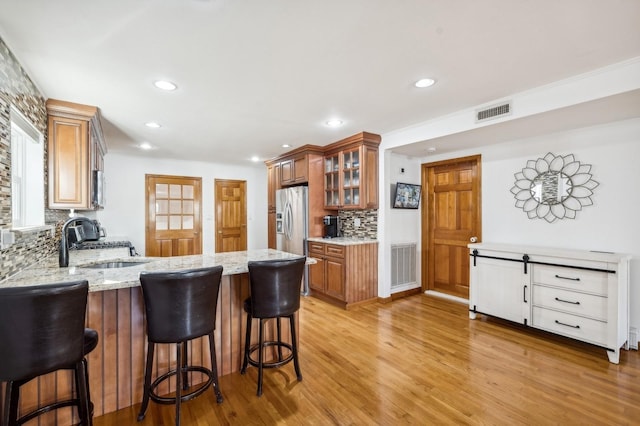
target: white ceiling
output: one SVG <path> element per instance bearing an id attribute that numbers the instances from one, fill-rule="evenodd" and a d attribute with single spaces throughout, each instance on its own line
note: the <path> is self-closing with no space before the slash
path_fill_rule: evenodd
<path id="1" fill-rule="evenodd" d="M 46 97 L 100 106 L 109 152 L 207 161 L 246 163 L 253 154 L 265 160 L 290 149 L 280 145 L 328 144 L 361 131 L 383 134 L 628 59 L 640 56 L 640 1 L 636 0 L 270 0 L 55 0 L 2 0 L 0 7 L 0 35 Z M 161 92 L 151 84 L 156 79 L 169 79 L 180 86 L 175 92 Z M 430 89 L 416 89 L 411 83 L 425 75 L 438 81 Z M 333 116 L 344 120 L 344 126 L 335 130 L 323 124 Z M 456 138 L 456 147 L 465 148 L 473 142 L 463 134 Z M 407 146 L 397 151 L 407 154 L 423 152 L 423 148 Z M 136 147 L 144 141 L 153 144 L 153 151 L 141 151 Z M 147 121 L 157 121 L 164 126 L 156 130 L 144 127 Z M 637 101 L 638 95 L 622 99 L 622 104 Z"/>

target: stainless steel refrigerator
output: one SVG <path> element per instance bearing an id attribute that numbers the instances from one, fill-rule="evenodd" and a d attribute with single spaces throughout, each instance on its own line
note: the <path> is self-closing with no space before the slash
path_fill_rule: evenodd
<path id="1" fill-rule="evenodd" d="M 305 185 L 295 187 L 285 188 L 276 191 L 276 248 L 282 251 L 307 256 L 308 221 L 309 219 L 308 212 L 308 189 Z M 305 267 L 304 278 L 301 293 L 306 296 L 309 292 L 308 281 L 308 267 Z"/>

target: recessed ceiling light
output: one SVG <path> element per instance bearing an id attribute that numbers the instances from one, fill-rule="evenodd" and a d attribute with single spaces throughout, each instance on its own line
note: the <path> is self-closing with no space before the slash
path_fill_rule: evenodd
<path id="1" fill-rule="evenodd" d="M 172 91 L 178 88 L 176 84 L 169 81 L 161 80 L 159 80 L 154 82 L 154 86 L 162 90 L 168 91 Z"/>
<path id="2" fill-rule="evenodd" d="M 435 84 L 435 80 L 430 78 L 424 78 L 419 80 L 414 83 L 415 87 L 420 88 L 424 88 L 429 87 Z"/>
<path id="3" fill-rule="evenodd" d="M 326 121 L 326 123 L 325 124 L 330 127 L 340 127 L 343 123 L 343 121 L 339 119 L 333 119 Z"/>
<path id="4" fill-rule="evenodd" d="M 256 162 L 258 162 L 260 160 L 258 156 L 253 156 L 252 158 L 251 156 L 251 161 Z"/>
<path id="5" fill-rule="evenodd" d="M 281 147 L 284 148 L 289 148 L 292 146 L 289 144 L 282 144 Z"/>
<path id="6" fill-rule="evenodd" d="M 429 153 L 433 153 L 436 152 L 437 149 L 434 147 L 430 147 L 425 150 Z"/>
<path id="7" fill-rule="evenodd" d="M 146 126 L 152 128 L 159 128 L 162 126 L 159 123 L 155 122 L 149 122 L 145 123 Z"/>
<path id="8" fill-rule="evenodd" d="M 139 145 L 139 148 L 144 150 L 148 150 L 152 149 L 152 148 L 151 144 L 147 142 L 144 142 Z"/>

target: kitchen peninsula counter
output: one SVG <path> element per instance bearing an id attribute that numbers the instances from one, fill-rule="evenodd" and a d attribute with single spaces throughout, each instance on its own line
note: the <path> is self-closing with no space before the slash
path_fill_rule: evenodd
<path id="1" fill-rule="evenodd" d="M 128 248 L 114 248 L 79 251 L 71 250 L 69 267 L 59 268 L 57 253 L 11 277 L 0 282 L 0 287 L 11 287 L 74 281 L 85 279 L 89 281 L 89 292 L 121 289 L 140 286 L 139 276 L 140 272 L 176 271 L 187 269 L 210 267 L 219 265 L 223 265 L 223 276 L 248 273 L 248 261 L 287 259 L 299 258 L 301 256 L 272 249 L 265 249 L 197 255 L 169 257 L 144 257 L 138 256 L 130 257 Z M 111 261 L 136 262 L 144 262 L 138 265 L 116 268 L 97 269 L 86 267 L 98 263 Z M 316 263 L 314 259 L 307 259 L 308 264 Z"/>
<path id="2" fill-rule="evenodd" d="M 218 302 L 215 337 L 218 372 L 220 376 L 239 371 L 243 355 L 246 315 L 243 310 L 243 301 L 250 296 L 248 261 L 297 258 L 297 255 L 270 249 L 165 258 L 128 257 L 128 248 L 70 251 L 70 267 L 59 268 L 57 254 L 49 257 L 13 276 L 0 282 L 0 287 L 36 285 L 85 279 L 90 283 L 87 310 L 87 327 L 98 330 L 100 342 L 97 348 L 88 355 L 91 397 L 94 404 L 94 417 L 137 404 L 142 400 L 146 343 L 144 305 L 139 279 L 140 271 L 174 271 L 220 265 L 224 267 Z M 31 381 L 21 388 L 21 400 L 25 409 L 44 399 L 50 400 L 53 394 L 57 400 L 68 398 L 72 377 L 69 371 L 62 370 Z M 197 338 L 189 344 L 189 357 L 192 364 L 209 367 L 210 352 L 207 338 Z M 157 347 L 155 376 L 165 373 L 175 361 L 175 348 L 164 344 Z M 46 414 L 41 417 L 41 425 L 78 423 L 77 417 L 70 408 Z M 109 269 L 91 269 L 82 266 L 106 261 L 143 261 L 140 265 Z M 169 393 L 174 386 L 172 382 L 163 385 L 158 391 L 160 395 Z M 270 322 L 264 338 L 273 338 L 275 325 Z M 195 374 L 191 380 L 192 385 L 200 382 L 202 378 Z M 283 328 L 283 337 L 289 339 L 287 328 Z M 257 321 L 252 336 L 258 337 Z M 317 260 L 308 258 L 306 263 L 313 264 Z"/>

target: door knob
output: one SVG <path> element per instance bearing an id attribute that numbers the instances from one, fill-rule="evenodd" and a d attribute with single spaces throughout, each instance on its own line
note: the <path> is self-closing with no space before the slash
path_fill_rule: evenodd
<path id="1" fill-rule="evenodd" d="M 473 237 L 470 237 L 470 242 L 472 243 L 476 243 L 478 240 L 479 239 L 475 236 L 471 236 Z"/>

